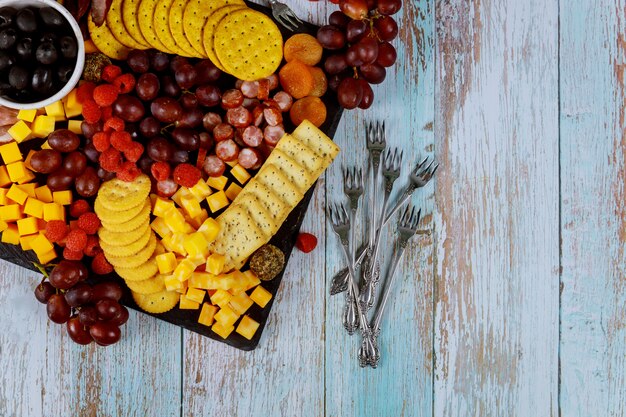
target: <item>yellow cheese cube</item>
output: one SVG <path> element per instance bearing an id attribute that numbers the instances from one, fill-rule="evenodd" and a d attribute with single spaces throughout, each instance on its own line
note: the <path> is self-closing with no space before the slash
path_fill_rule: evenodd
<path id="1" fill-rule="evenodd" d="M 215 289 L 211 287 L 211 281 L 215 279 L 214 275 L 204 272 L 197 271 L 199 272 L 193 272 L 191 277 L 189 279 L 189 286 L 194 288 L 207 289 Z"/>
<path id="2" fill-rule="evenodd" d="M 69 130 L 78 135 L 82 135 L 82 121 L 78 120 L 69 120 L 68 123 L 68 130 Z"/>
<path id="3" fill-rule="evenodd" d="M 64 207 L 57 203 L 51 202 L 53 203 L 45 203 L 43 207 L 43 218 L 45 221 L 56 220 L 61 220 L 65 221 L 65 211 Z"/>
<path id="4" fill-rule="evenodd" d="M 189 279 L 194 271 L 195 271 L 196 267 L 192 262 L 187 259 L 184 259 L 180 262 L 179 262 L 174 271 L 173 274 L 180 282 L 185 281 Z"/>
<path id="5" fill-rule="evenodd" d="M 3 220 L 7 222 L 15 221 L 23 218 L 22 212 L 18 204 L 9 204 L 4 206 L 0 207 L 0 220 Z"/>
<path id="6" fill-rule="evenodd" d="M 184 294 L 186 291 L 188 287 L 188 281 L 183 281 L 185 282 L 180 282 L 180 288 L 175 289 L 174 291 L 180 294 Z"/>
<path id="7" fill-rule="evenodd" d="M 174 203 L 170 200 L 167 200 L 157 197 L 154 202 L 152 211 L 155 216 L 160 217 L 164 217 L 167 212 L 171 209 L 174 209 L 175 207 Z"/>
<path id="8" fill-rule="evenodd" d="M 233 296 L 230 301 L 229 304 L 233 311 L 239 315 L 243 314 L 252 306 L 254 302 L 250 298 L 245 292 L 242 292 L 237 295 Z"/>
<path id="9" fill-rule="evenodd" d="M 7 191 L 6 197 L 18 204 L 23 205 L 28 197 L 28 193 L 21 189 L 18 185 L 14 184 L 15 185 L 12 185 L 8 192 Z"/>
<path id="10" fill-rule="evenodd" d="M 2 220 L 0 220 L 0 232 L 6 230 L 8 227 L 8 223 Z"/>
<path id="11" fill-rule="evenodd" d="M 72 191 L 70 190 L 65 190 L 63 191 L 56 191 L 52 193 L 54 202 L 61 205 L 69 205 L 73 202 Z"/>
<path id="12" fill-rule="evenodd" d="M 198 229 L 198 231 L 204 234 L 208 242 L 211 243 L 215 240 L 220 231 L 220 227 L 216 220 L 212 218 L 207 218 Z"/>
<path id="13" fill-rule="evenodd" d="M 184 243 L 184 247 L 188 254 L 192 257 L 202 255 L 205 260 L 209 253 L 209 249 L 208 247 L 209 243 L 203 233 L 197 232 L 186 236 Z"/>
<path id="14" fill-rule="evenodd" d="M 184 217 L 179 211 L 174 208 L 170 208 L 165 215 L 164 218 L 166 224 L 171 231 L 175 233 L 177 232 L 181 233 L 185 232 L 185 226 L 186 222 Z"/>
<path id="15" fill-rule="evenodd" d="M 59 122 L 65 120 L 65 113 L 63 104 L 61 101 L 57 101 L 45 107 L 46 114 L 55 118 L 55 121 Z"/>
<path id="16" fill-rule="evenodd" d="M 16 142 L 20 143 L 30 137 L 32 132 L 30 127 L 22 120 L 20 120 L 7 130 L 9 134 Z"/>
<path id="17" fill-rule="evenodd" d="M 202 181 L 198 181 L 193 187 L 189 188 L 190 194 L 194 196 L 198 202 L 200 202 L 213 193 L 211 189 L 206 182 Z"/>
<path id="18" fill-rule="evenodd" d="M 247 170 L 240 165 L 235 165 L 237 166 L 232 167 L 230 171 L 231 175 L 242 185 L 246 183 L 251 177 Z"/>
<path id="19" fill-rule="evenodd" d="M 214 332 L 224 339 L 225 339 L 231 334 L 234 329 L 234 325 L 227 326 L 223 326 L 223 325 L 216 321 L 211 327 L 212 331 Z"/>
<path id="20" fill-rule="evenodd" d="M 166 274 L 171 272 L 175 269 L 177 265 L 177 261 L 174 253 L 170 252 L 166 252 L 155 257 L 160 274 Z"/>
<path id="21" fill-rule="evenodd" d="M 27 169 L 26 172 L 27 173 L 16 182 L 19 184 L 23 184 L 28 183 L 35 179 L 35 176 L 33 172 Z"/>
<path id="22" fill-rule="evenodd" d="M 206 256 L 202 255 L 203 254 L 192 256 L 191 257 L 188 253 L 187 259 L 196 267 L 203 266 L 206 262 Z"/>
<path id="23" fill-rule="evenodd" d="M 184 187 L 180 187 L 172 196 L 171 198 L 179 207 L 183 207 L 182 201 L 183 197 L 189 196 L 192 197 L 194 196 L 191 193 L 188 188 Z"/>
<path id="24" fill-rule="evenodd" d="M 180 296 L 179 307 L 181 309 L 198 309 L 199 307 L 199 303 L 195 301 L 188 299 L 185 295 L 181 294 Z"/>
<path id="25" fill-rule="evenodd" d="M 207 303 L 203 303 L 199 318 L 198 319 L 198 323 L 202 324 L 206 326 L 211 326 L 214 321 L 214 316 L 218 309 L 218 307 Z"/>
<path id="26" fill-rule="evenodd" d="M 171 236 L 171 244 L 173 248 L 173 251 L 183 256 L 184 256 L 188 255 L 184 247 L 184 243 L 186 235 L 187 234 L 181 233 L 173 233 Z"/>
<path id="27" fill-rule="evenodd" d="M 9 203 L 9 201 L 7 197 L 8 189 L 4 188 L 0 188 L 0 205 L 5 205 Z"/>
<path id="28" fill-rule="evenodd" d="M 236 332 L 246 338 L 246 339 L 251 340 L 254 335 L 259 327 L 259 323 L 249 317 L 246 315 L 242 317 L 241 321 L 237 327 Z"/>
<path id="29" fill-rule="evenodd" d="M 44 203 L 51 203 L 53 202 L 53 198 L 51 190 L 49 189 L 47 185 L 46 185 L 36 188 L 35 189 L 35 195 L 37 199 Z"/>
<path id="30" fill-rule="evenodd" d="M 34 217 L 38 219 L 43 219 L 43 207 L 44 203 L 34 198 L 30 197 L 26 201 L 26 203 L 23 210 L 24 214 Z"/>
<path id="31" fill-rule="evenodd" d="M 171 231 L 165 222 L 164 218 L 158 217 L 151 223 L 151 226 L 152 230 L 158 234 L 161 238 L 165 238 L 167 236 L 172 233 Z"/>
<path id="32" fill-rule="evenodd" d="M 243 274 L 246 280 L 246 286 L 244 290 L 246 291 L 251 289 L 255 287 L 261 283 L 261 282 L 257 275 L 251 270 L 248 270 L 243 272 Z"/>
<path id="33" fill-rule="evenodd" d="M 0 187 L 4 187 L 8 185 L 12 184 L 12 182 L 8 174 L 8 172 L 6 166 L 2 165 L 0 165 Z"/>
<path id="34" fill-rule="evenodd" d="M 226 291 L 222 289 L 218 289 L 214 294 L 210 296 L 211 303 L 219 306 L 222 308 L 228 305 L 229 302 L 232 297 L 232 295 Z"/>
<path id="35" fill-rule="evenodd" d="M 18 232 L 20 236 L 30 235 L 39 232 L 37 218 L 32 217 L 28 217 L 23 219 L 17 220 Z"/>
<path id="36" fill-rule="evenodd" d="M 52 149 L 47 140 L 41 145 L 41 149 Z"/>
<path id="37" fill-rule="evenodd" d="M 24 161 L 26 166 L 30 171 L 34 171 L 31 164 L 31 160 L 36 151 L 31 149 L 28 153 Z"/>
<path id="38" fill-rule="evenodd" d="M 39 138 L 44 138 L 50 135 L 55 129 L 55 123 L 56 121 L 54 116 L 42 115 L 37 115 L 31 127 L 33 136 Z"/>
<path id="39" fill-rule="evenodd" d="M 265 307 L 272 297 L 272 294 L 266 290 L 266 289 L 259 285 L 255 289 L 250 295 L 250 298 L 257 304 L 261 307 Z"/>
<path id="40" fill-rule="evenodd" d="M 192 218 L 200 215 L 202 209 L 200 206 L 200 204 L 193 195 L 192 195 L 182 197 L 181 201 L 181 205 L 185 210 L 190 217 Z"/>
<path id="41" fill-rule="evenodd" d="M 228 180 L 225 176 L 222 176 L 218 177 L 209 177 L 206 181 L 207 185 L 217 190 L 223 190 Z"/>
<path id="42" fill-rule="evenodd" d="M 172 275 L 169 275 L 164 278 L 164 282 L 165 286 L 168 291 L 177 291 L 183 288 L 183 283 L 177 279 L 177 278 Z"/>
<path id="43" fill-rule="evenodd" d="M 24 184 L 18 185 L 19 188 L 28 194 L 29 197 L 33 197 L 34 199 L 36 196 L 35 189 L 38 185 L 35 183 L 26 183 L 28 184 Z"/>
<path id="44" fill-rule="evenodd" d="M 208 213 L 206 209 L 201 209 L 200 214 L 192 218 L 187 219 L 187 223 L 194 228 L 194 231 L 197 230 L 208 217 Z"/>
<path id="45" fill-rule="evenodd" d="M 7 228 L 2 232 L 2 235 L 1 242 L 16 245 L 20 243 L 19 237 L 20 238 L 18 230 L 17 225 L 13 224 L 9 224 Z"/>
<path id="46" fill-rule="evenodd" d="M 23 109 L 18 112 L 17 118 L 26 122 L 33 122 L 37 113 L 37 109 Z"/>
<path id="47" fill-rule="evenodd" d="M 214 213 L 227 206 L 228 206 L 229 202 L 224 192 L 225 191 L 219 191 L 206 198 L 210 209 L 212 213 Z"/>
<path id="48" fill-rule="evenodd" d="M 65 116 L 68 118 L 75 117 L 81 115 L 82 111 L 82 104 L 77 100 L 76 93 L 76 88 L 70 92 L 66 98 L 65 103 Z"/>
<path id="49" fill-rule="evenodd" d="M 239 317 L 240 316 L 227 305 L 225 306 L 221 307 L 219 311 L 214 316 L 215 320 L 224 326 L 231 326 L 236 322 Z"/>
<path id="50" fill-rule="evenodd" d="M 39 234 L 31 243 L 32 250 L 39 255 L 40 254 L 44 254 L 50 251 L 54 248 L 52 243 L 42 234 Z"/>
<path id="51" fill-rule="evenodd" d="M 186 298 L 189 300 L 194 301 L 199 304 L 203 302 L 205 294 L 205 291 L 200 289 L 193 288 L 189 288 L 187 289 Z"/>
<path id="52" fill-rule="evenodd" d="M 32 248 L 32 241 L 37 238 L 39 234 L 31 234 L 33 235 L 21 236 L 19 237 L 21 247 L 23 251 L 31 250 Z"/>
<path id="53" fill-rule="evenodd" d="M 237 159 L 236 159 L 232 161 L 224 161 L 226 165 L 227 165 L 232 168 L 233 167 L 237 165 L 238 163 Z"/>
<path id="54" fill-rule="evenodd" d="M 155 256 L 162 254 L 167 252 L 167 251 L 164 247 L 161 242 L 157 240 L 157 242 L 154 253 Z"/>
<path id="55" fill-rule="evenodd" d="M 23 161 L 18 161 L 6 165 L 9 176 L 12 182 L 17 182 L 27 175 L 28 171 Z"/>
<path id="56" fill-rule="evenodd" d="M 229 185 L 225 191 L 225 194 L 229 200 L 233 201 L 239 194 L 242 190 L 242 187 L 237 184 L 233 182 Z"/>
<path id="57" fill-rule="evenodd" d="M 0 146 L 0 155 L 4 161 L 5 165 L 15 162 L 23 160 L 22 154 L 18 146 L 17 142 L 10 142 Z"/>
<path id="58" fill-rule="evenodd" d="M 227 274 L 221 274 L 216 276 L 216 288 L 220 289 L 229 290 L 236 284 L 236 281 L 234 273 L 229 273 Z"/>
<path id="59" fill-rule="evenodd" d="M 233 270 L 235 271 L 231 272 L 233 282 L 230 288 L 230 292 L 234 295 L 244 292 L 248 284 L 248 280 L 242 272 L 238 270 Z"/>
<path id="60" fill-rule="evenodd" d="M 56 251 L 53 249 L 49 251 L 44 253 L 37 253 L 37 255 L 39 262 L 43 265 L 44 265 L 55 259 L 57 256 Z"/>
<path id="61" fill-rule="evenodd" d="M 224 255 L 213 253 L 207 258 L 206 267 L 206 271 L 212 274 L 216 275 L 220 274 L 223 270 L 225 262 L 225 259 Z"/>

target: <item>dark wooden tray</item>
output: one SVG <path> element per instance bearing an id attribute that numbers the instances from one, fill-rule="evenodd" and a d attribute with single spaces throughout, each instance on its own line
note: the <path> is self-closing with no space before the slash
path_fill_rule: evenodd
<path id="1" fill-rule="evenodd" d="M 264 309 L 255 304 L 248 310 L 247 314 L 261 325 L 252 339 L 248 340 L 233 331 L 226 340 L 211 331 L 209 327 L 202 325 L 197 322 L 200 310 L 181 310 L 177 308 L 162 314 L 149 314 L 157 318 L 232 346 L 239 349 L 248 351 L 256 348 L 260 340 L 277 292 L 283 277 L 283 271 L 276 278 L 271 281 L 262 282 L 262 286 L 272 293 L 272 299 Z M 290 214 L 282 226 L 270 242 L 284 252 L 287 264 L 294 245 L 315 186 L 313 186 L 305 195 L 303 199 Z M 39 272 L 33 263 L 37 261 L 36 257 L 31 251 L 25 252 L 18 246 L 0 243 L 0 258 L 23 267 Z M 332 138 L 336 132 L 343 110 L 339 105 L 334 92 L 330 91 L 322 98 L 327 108 L 327 120 L 320 128 L 325 134 Z M 138 308 L 123 280 L 115 274 L 111 274 L 105 279 L 118 281 L 125 290 L 121 303 L 128 307 L 147 314 Z M 296 32 L 315 34 L 319 26 L 306 23 Z M 271 9 L 252 3 L 247 3 L 249 7 L 260 11 L 272 18 Z M 292 34 L 279 25 L 284 41 Z M 286 122 L 285 127 L 286 131 L 291 131 L 295 127 Z M 225 77 L 227 81 L 234 85 L 234 80 Z"/>

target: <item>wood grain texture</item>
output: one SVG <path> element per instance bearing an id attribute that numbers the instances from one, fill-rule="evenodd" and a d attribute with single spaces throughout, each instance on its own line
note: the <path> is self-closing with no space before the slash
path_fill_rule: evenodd
<path id="1" fill-rule="evenodd" d="M 562 234 L 563 238 L 562 261 L 561 389 L 560 394 L 562 416 L 623 416 L 626 412 L 626 299 L 625 257 L 626 227 L 625 189 L 626 101 L 625 73 L 626 67 L 626 1 L 604 0 L 595 2 L 575 1 L 561 4 L 560 60 L 561 64 L 561 100 Z"/>
<path id="2" fill-rule="evenodd" d="M 435 221 L 437 264 L 436 282 L 434 416 L 557 416 L 557 400 L 559 243 L 558 180 L 558 10 L 556 1 L 474 1 L 451 0 L 437 2 L 435 147 L 442 167 L 436 182 L 437 215 Z"/>

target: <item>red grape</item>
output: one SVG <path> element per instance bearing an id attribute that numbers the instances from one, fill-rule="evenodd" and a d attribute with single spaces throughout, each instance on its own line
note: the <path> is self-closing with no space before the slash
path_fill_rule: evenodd
<path id="1" fill-rule="evenodd" d="M 122 289 L 117 283 L 111 282 L 103 282 L 97 284 L 93 286 L 92 291 L 92 300 L 100 300 L 105 298 L 109 298 L 119 302 L 123 294 Z"/>
<path id="2" fill-rule="evenodd" d="M 345 70 L 348 65 L 346 61 L 346 58 L 344 54 L 336 54 L 328 57 L 324 64 L 324 69 L 327 73 L 331 75 L 338 74 Z"/>
<path id="3" fill-rule="evenodd" d="M 203 84 L 215 82 L 219 79 L 222 73 L 208 58 L 197 63 L 195 67 L 197 74 L 197 84 Z"/>
<path id="4" fill-rule="evenodd" d="M 331 25 L 326 25 L 319 28 L 317 34 L 317 39 L 322 46 L 327 49 L 332 50 L 340 49 L 344 47 L 346 43 L 346 36 L 341 29 L 335 26 Z"/>
<path id="5" fill-rule="evenodd" d="M 198 99 L 196 95 L 188 92 L 183 94 L 179 100 L 183 108 L 188 109 L 188 110 L 197 108 L 198 104 Z"/>
<path id="6" fill-rule="evenodd" d="M 93 339 L 98 344 L 103 346 L 107 346 L 116 343 L 121 338 L 121 333 L 119 327 L 111 323 L 103 322 L 97 322 L 90 327 L 89 332 Z"/>
<path id="7" fill-rule="evenodd" d="M 129 313 L 127 308 L 121 305 L 120 304 L 120 309 L 118 314 L 113 318 L 108 321 L 110 323 L 115 325 L 120 326 L 126 323 L 129 317 Z"/>
<path id="8" fill-rule="evenodd" d="M 360 61 L 366 64 L 372 63 L 376 61 L 378 54 L 378 42 L 374 39 L 370 37 L 365 37 L 360 40 L 355 46 L 356 51 Z"/>
<path id="9" fill-rule="evenodd" d="M 41 149 L 43 150 L 36 151 L 31 158 L 31 166 L 34 171 L 41 173 L 48 174 L 53 172 L 59 169 L 61 165 L 62 161 L 62 157 L 59 151 L 54 150 L 50 149 Z"/>
<path id="10" fill-rule="evenodd" d="M 168 140 L 161 136 L 153 137 L 148 143 L 147 147 L 147 154 L 152 160 L 161 162 L 162 161 L 166 162 L 170 160 L 173 156 L 175 150 L 173 144 L 168 141 Z"/>
<path id="11" fill-rule="evenodd" d="M 178 149 L 174 151 L 171 162 L 176 163 L 185 163 L 189 161 L 189 154 L 187 151 Z"/>
<path id="12" fill-rule="evenodd" d="M 203 85 L 196 88 L 195 93 L 197 97 L 199 103 L 205 106 L 209 107 L 218 106 L 221 102 L 221 93 L 219 88 L 213 85 Z"/>
<path id="13" fill-rule="evenodd" d="M 378 37 L 383 41 L 390 41 L 396 38 L 398 31 L 398 27 L 396 21 L 390 16 L 382 16 L 374 21 L 374 26 L 377 31 Z"/>
<path id="14" fill-rule="evenodd" d="M 112 319 L 121 313 L 121 308 L 120 304 L 116 301 L 110 298 L 105 298 L 98 301 L 95 306 L 98 313 L 98 317 L 103 320 L 108 320 Z"/>
<path id="15" fill-rule="evenodd" d="M 49 278 L 50 282 L 56 289 L 68 289 L 70 288 L 80 281 L 84 280 L 87 276 L 87 272 L 86 267 L 81 263 L 76 261 L 62 260 L 52 269 Z"/>
<path id="16" fill-rule="evenodd" d="M 345 77 L 343 74 L 337 74 L 330 76 L 328 79 L 328 88 L 332 90 L 333 91 L 337 91 L 337 89 L 340 83 Z"/>
<path id="17" fill-rule="evenodd" d="M 172 72 L 176 72 L 181 68 L 186 65 L 190 65 L 189 61 L 187 58 L 180 56 L 175 56 L 171 59 L 170 64 L 170 69 Z"/>
<path id="18" fill-rule="evenodd" d="M 116 177 L 116 173 L 107 171 L 100 167 L 99 169 L 98 167 L 97 174 L 98 178 L 102 180 L 103 181 L 107 181 Z"/>
<path id="19" fill-rule="evenodd" d="M 368 82 L 361 78 L 358 80 L 361 86 L 362 92 L 363 90 L 363 95 L 358 107 L 362 109 L 368 109 L 372 105 L 374 98 L 374 94 L 372 88 Z"/>
<path id="20" fill-rule="evenodd" d="M 150 64 L 152 69 L 158 72 L 165 71 L 169 66 L 169 56 L 161 52 L 155 52 L 151 57 Z"/>
<path id="21" fill-rule="evenodd" d="M 98 314 L 95 306 L 91 305 L 85 305 L 80 308 L 78 315 L 80 323 L 85 326 L 90 326 L 98 321 Z"/>
<path id="22" fill-rule="evenodd" d="M 96 195 L 99 189 L 100 185 L 100 180 L 97 172 L 94 167 L 88 166 L 80 176 L 76 178 L 75 183 L 75 188 L 77 193 L 83 197 L 92 197 Z"/>
<path id="23" fill-rule="evenodd" d="M 351 67 L 357 67 L 362 65 L 365 63 L 361 60 L 357 45 L 356 44 L 351 46 L 350 46 L 346 52 L 345 58 L 346 60 L 347 65 Z"/>
<path id="24" fill-rule="evenodd" d="M 55 293 L 55 289 L 50 283 L 46 281 L 39 284 L 35 287 L 34 293 L 37 300 L 41 303 L 46 304 L 51 296 Z"/>
<path id="25" fill-rule="evenodd" d="M 127 62 L 132 71 L 136 73 L 144 73 L 148 71 L 150 67 L 150 59 L 147 52 L 140 50 L 135 49 L 129 52 L 127 58 Z"/>
<path id="26" fill-rule="evenodd" d="M 85 144 L 83 151 L 87 157 L 89 161 L 98 165 L 100 152 L 98 151 L 97 150 L 91 141 L 90 141 Z"/>
<path id="27" fill-rule="evenodd" d="M 81 124 L 81 130 L 83 135 L 86 139 L 91 140 L 95 133 L 102 131 L 103 126 L 101 121 L 100 121 L 96 123 L 90 123 L 83 121 Z"/>
<path id="28" fill-rule="evenodd" d="M 83 283 L 79 283 L 73 287 L 68 290 L 64 295 L 67 302 L 70 307 L 79 307 L 90 302 L 92 295 L 92 288 L 87 284 Z"/>
<path id="29" fill-rule="evenodd" d="M 67 302 L 62 294 L 52 294 L 49 299 L 46 306 L 47 314 L 50 320 L 58 324 L 66 323 L 69 319 L 71 314 L 71 309 Z"/>
<path id="30" fill-rule="evenodd" d="M 367 81 L 372 84 L 379 84 L 383 82 L 386 76 L 386 71 L 384 67 L 375 63 L 370 64 L 366 64 L 359 67 L 360 72 L 363 78 Z"/>
<path id="31" fill-rule="evenodd" d="M 385 15 L 392 15 L 398 12 L 402 6 L 401 0 L 377 0 L 377 9 L 380 14 Z"/>
<path id="32" fill-rule="evenodd" d="M 176 123 L 176 127 L 184 127 L 195 128 L 202 125 L 204 114 L 202 110 L 198 108 L 195 108 L 182 113 L 184 114 L 181 117 Z"/>
<path id="33" fill-rule="evenodd" d="M 196 82 L 197 76 L 197 72 L 195 68 L 191 65 L 183 65 L 178 68 L 175 73 L 175 79 L 178 85 L 183 89 L 188 89 L 194 86 Z"/>
<path id="34" fill-rule="evenodd" d="M 137 122 L 143 118 L 145 114 L 145 109 L 143 103 L 136 97 L 129 95 L 120 95 L 113 105 L 113 114 L 128 122 Z"/>
<path id="35" fill-rule="evenodd" d="M 145 118 L 140 122 L 139 127 L 139 131 L 142 136 L 148 138 L 152 138 L 160 133 L 161 126 L 159 121 L 153 117 L 150 116 Z"/>
<path id="36" fill-rule="evenodd" d="M 72 316 L 67 322 L 66 326 L 68 334 L 73 341 L 78 344 L 82 345 L 86 345 L 90 344 L 93 340 L 90 334 L 88 329 L 80 323 L 78 316 Z"/>
<path id="37" fill-rule="evenodd" d="M 178 97 L 181 93 L 181 89 L 176 82 L 173 77 L 169 76 L 170 75 L 166 75 L 161 77 L 160 82 L 161 86 L 161 90 L 165 93 L 166 96 L 173 97 Z"/>
<path id="38" fill-rule="evenodd" d="M 379 44 L 379 51 L 376 63 L 384 67 L 389 67 L 393 65 L 396 61 L 397 55 L 395 47 L 388 42 L 383 42 Z"/>
<path id="39" fill-rule="evenodd" d="M 199 133 L 193 129 L 182 127 L 178 127 L 173 130 L 171 134 L 172 138 L 176 144 L 183 150 L 188 151 L 194 151 L 199 149 L 200 143 Z"/>
<path id="40" fill-rule="evenodd" d="M 87 158 L 83 152 L 77 151 L 73 151 L 65 156 L 62 166 L 63 170 L 71 176 L 74 177 L 80 176 L 84 172 L 87 165 Z"/>
<path id="41" fill-rule="evenodd" d="M 365 0 L 340 0 L 339 5 L 340 9 L 344 14 L 353 19 L 362 19 L 367 16 L 368 12 L 367 1 Z"/>
<path id="42" fill-rule="evenodd" d="M 341 11 L 337 10 L 332 13 L 329 16 L 328 20 L 328 24 L 331 25 L 338 27 L 341 29 L 345 29 L 348 24 L 351 20 L 344 14 Z"/>
<path id="43" fill-rule="evenodd" d="M 51 133 L 48 137 L 48 143 L 51 148 L 60 152 L 65 153 L 75 151 L 79 147 L 80 143 L 80 138 L 73 132 L 67 129 L 58 129 Z"/>
<path id="44" fill-rule="evenodd" d="M 172 98 L 168 97 L 159 97 L 152 102 L 150 107 L 152 114 L 155 118 L 161 122 L 166 123 L 173 123 L 179 119 L 182 115 L 182 107 L 177 101 Z"/>
<path id="45" fill-rule="evenodd" d="M 353 43 L 358 42 L 366 34 L 369 29 L 367 22 L 362 20 L 352 20 L 347 24 L 346 31 L 346 37 L 348 42 Z"/>
<path id="46" fill-rule="evenodd" d="M 160 83 L 158 77 L 153 73 L 145 73 L 138 78 L 135 91 L 137 95 L 141 100 L 146 101 L 150 101 L 156 98 L 159 92 L 160 88 Z"/>
<path id="47" fill-rule="evenodd" d="M 360 103 L 362 99 L 363 93 L 361 85 L 356 79 L 349 77 L 342 80 L 337 89 L 337 93 L 339 104 L 343 107 L 347 109 L 353 109 L 357 107 Z"/>
<path id="48" fill-rule="evenodd" d="M 68 190 L 71 186 L 74 179 L 69 175 L 59 170 L 55 172 L 48 175 L 46 179 L 46 185 L 53 191 L 59 191 Z"/>

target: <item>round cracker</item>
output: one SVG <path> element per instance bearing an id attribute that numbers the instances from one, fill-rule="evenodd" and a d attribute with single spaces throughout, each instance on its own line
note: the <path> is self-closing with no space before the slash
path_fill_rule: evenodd
<path id="1" fill-rule="evenodd" d="M 148 49 L 149 45 L 141 43 L 136 41 L 127 30 L 124 24 L 122 16 L 122 0 L 112 0 L 111 5 L 106 17 L 107 25 L 117 40 L 130 49 Z"/>
<path id="2" fill-rule="evenodd" d="M 148 261 L 142 264 L 137 267 L 131 268 L 127 268 L 121 267 L 115 268 L 115 272 L 127 282 L 132 281 L 140 281 L 148 279 L 154 276 L 158 273 L 158 266 L 156 261 L 154 257 L 151 257 Z"/>
<path id="3" fill-rule="evenodd" d="M 235 4 L 245 5 L 244 0 L 214 0 L 210 1 L 196 0 L 190 0 L 185 7 L 183 14 L 183 30 L 189 42 L 193 46 L 195 50 L 202 54 L 205 53 L 203 45 L 202 32 L 208 17 L 216 10 L 224 6 Z"/>
<path id="4" fill-rule="evenodd" d="M 114 246 L 123 246 L 128 245 L 133 242 L 137 240 L 145 233 L 147 229 L 150 229 L 150 220 L 149 218 L 136 229 L 129 232 L 118 233 L 108 230 L 102 227 L 98 231 L 99 240 L 105 242 L 109 245 Z"/>
<path id="5" fill-rule="evenodd" d="M 110 58 L 118 60 L 125 60 L 130 50 L 116 39 L 106 24 L 106 22 L 99 27 L 95 25 L 90 15 L 88 19 L 88 29 L 91 39 L 98 50 Z"/>
<path id="6" fill-rule="evenodd" d="M 171 7 L 174 0 L 158 0 L 156 6 L 153 18 L 154 20 L 154 28 L 157 38 L 169 49 L 173 51 L 178 55 L 188 57 L 198 57 L 199 54 L 192 48 L 190 53 L 177 45 L 170 31 L 169 14 L 169 10 Z"/>
<path id="7" fill-rule="evenodd" d="M 122 0 L 122 19 L 125 27 L 129 33 L 135 40 L 138 44 L 149 45 L 141 32 L 139 28 L 138 19 L 138 13 L 137 13 L 140 0 Z"/>
<path id="8" fill-rule="evenodd" d="M 157 275 L 153 277 L 145 280 L 137 281 L 127 281 L 126 284 L 133 292 L 144 295 L 153 294 L 159 292 L 165 291 L 166 287 L 164 281 L 164 275 Z"/>
<path id="9" fill-rule="evenodd" d="M 144 208 L 145 203 L 141 203 L 127 210 L 121 211 L 113 211 L 108 209 L 103 206 L 101 200 L 97 199 L 96 200 L 94 205 L 94 209 L 99 219 L 106 221 L 109 224 L 119 224 L 127 222 L 139 214 Z"/>
<path id="10" fill-rule="evenodd" d="M 130 232 L 136 229 L 142 225 L 145 221 L 149 219 L 151 208 L 149 200 L 147 200 L 139 214 L 130 220 L 124 223 L 120 224 L 111 224 L 101 219 L 101 223 L 102 227 L 108 230 L 113 232 L 120 233 Z"/>
<path id="11" fill-rule="evenodd" d="M 158 50 L 166 53 L 173 54 L 174 52 L 167 48 L 159 39 L 156 35 L 153 23 L 154 13 L 156 6 L 158 0 L 141 0 L 137 12 L 137 17 L 139 28 L 143 35 L 149 45 Z"/>
<path id="12" fill-rule="evenodd" d="M 103 206 L 108 209 L 114 211 L 120 211 L 130 209 L 145 201 L 150 191 L 151 185 L 150 179 L 145 175 L 141 175 L 131 182 L 126 182 L 118 179 L 114 179 L 104 182 L 99 189 L 97 199 L 100 199 Z"/>
<path id="13" fill-rule="evenodd" d="M 280 31 L 274 22 L 265 14 L 249 9 L 242 9 L 231 13 L 221 20 L 215 29 L 214 40 L 214 47 L 217 57 L 227 72 L 242 80 L 257 80 L 271 75 L 277 70 L 282 58 L 283 41 Z"/>
<path id="14" fill-rule="evenodd" d="M 100 246 L 106 255 L 113 256 L 128 256 L 134 254 L 138 252 L 148 244 L 151 234 L 151 230 L 152 229 L 148 228 L 141 237 L 137 240 L 127 245 L 119 246 L 114 245 L 110 245 L 103 241 L 100 241 Z"/>
<path id="15" fill-rule="evenodd" d="M 174 308 L 178 303 L 180 298 L 179 294 L 173 291 L 164 291 L 152 294 L 139 294 L 131 291 L 134 300 L 141 309 L 149 313 L 155 314 L 164 313 Z"/>
<path id="16" fill-rule="evenodd" d="M 156 236 L 151 231 L 151 235 L 147 245 L 137 253 L 129 256 L 118 257 L 114 256 L 110 256 L 105 253 L 105 256 L 109 263 L 115 267 L 124 267 L 129 268 L 136 267 L 148 261 L 153 254 L 156 246 Z"/>
<path id="17" fill-rule="evenodd" d="M 208 57 L 220 70 L 225 71 L 225 70 L 215 53 L 213 43 L 215 29 L 218 23 L 226 16 L 233 11 L 246 7 L 241 5 L 236 4 L 222 7 L 214 11 L 209 17 L 206 22 L 202 32 L 203 38 L 203 46 Z"/>
<path id="18" fill-rule="evenodd" d="M 171 34 L 176 44 L 185 51 L 193 51 L 196 53 L 201 52 L 196 50 L 187 39 L 184 32 L 183 25 L 183 16 L 184 10 L 187 4 L 187 0 L 174 0 L 169 11 L 169 25 Z M 201 57 L 206 58 L 203 50 L 202 52 Z"/>

